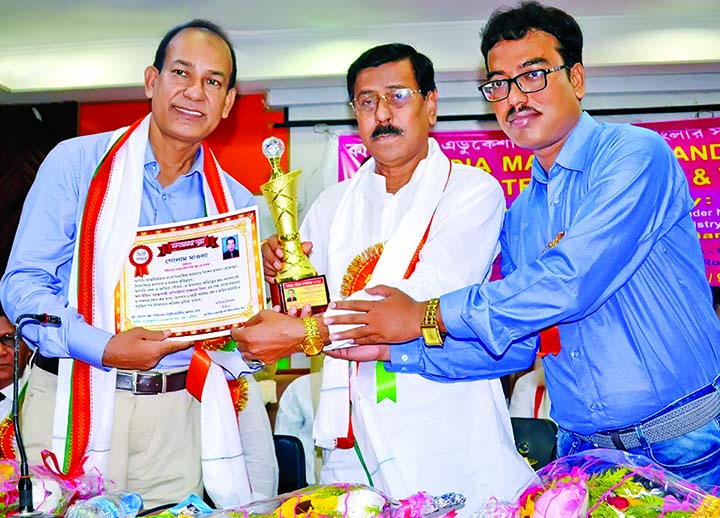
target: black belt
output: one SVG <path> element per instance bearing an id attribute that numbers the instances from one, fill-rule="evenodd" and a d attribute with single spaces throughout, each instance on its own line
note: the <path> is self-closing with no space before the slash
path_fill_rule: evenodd
<path id="1" fill-rule="evenodd" d="M 697 392 L 697 397 L 673 409 L 642 421 L 636 426 L 615 430 L 608 430 L 585 436 L 580 435 L 597 447 L 624 450 L 641 447 L 643 443 L 652 444 L 682 436 L 700 428 L 720 414 L 720 392 L 711 385 Z M 641 442 L 640 434 L 644 438 Z"/>
<path id="2" fill-rule="evenodd" d="M 117 375 L 116 388 L 120 390 L 126 390 L 138 394 L 154 394 L 172 392 L 183 390 L 186 388 L 187 370 L 170 374 L 165 373 L 161 371 L 122 371 L 118 370 Z M 58 359 L 45 357 L 36 352 L 33 359 L 33 364 L 39 368 L 56 376 L 58 372 Z"/>

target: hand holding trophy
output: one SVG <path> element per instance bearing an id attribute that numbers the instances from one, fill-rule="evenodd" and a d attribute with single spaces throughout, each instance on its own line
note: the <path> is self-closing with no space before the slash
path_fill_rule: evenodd
<path id="1" fill-rule="evenodd" d="M 300 175 L 302 171 L 297 169 L 285 174 L 280 165 L 280 159 L 285 149 L 283 141 L 276 137 L 268 137 L 262 144 L 263 153 L 271 165 L 271 179 L 260 187 L 269 207 L 277 232 L 279 241 L 284 253 L 284 262 L 282 268 L 276 274 L 276 284 L 271 284 L 271 296 L 273 305 L 280 305 L 282 312 L 287 312 L 289 307 L 293 305 L 299 308 L 309 303 L 314 313 L 323 312 L 329 303 L 329 295 L 325 275 L 318 275 L 302 248 L 299 232 L 297 202 L 297 195 Z"/>

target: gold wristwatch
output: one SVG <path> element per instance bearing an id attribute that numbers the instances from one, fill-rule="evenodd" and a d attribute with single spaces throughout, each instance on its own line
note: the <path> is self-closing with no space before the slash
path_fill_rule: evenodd
<path id="1" fill-rule="evenodd" d="M 303 352 L 308 356 L 314 356 L 319 354 L 323 351 L 324 344 L 319 331 L 316 319 L 312 316 L 302 318 L 305 331 L 305 337 L 301 345 Z"/>
<path id="2" fill-rule="evenodd" d="M 439 298 L 434 298 L 428 301 L 421 327 L 422 334 L 426 347 L 434 347 L 443 346 L 444 340 L 437 321 L 437 312 L 439 304 Z"/>

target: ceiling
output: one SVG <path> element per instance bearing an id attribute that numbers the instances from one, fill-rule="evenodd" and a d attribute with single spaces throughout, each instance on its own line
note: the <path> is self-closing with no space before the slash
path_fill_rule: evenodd
<path id="1" fill-rule="evenodd" d="M 253 2 L 241 0 L 4 0 L 0 12 L 0 104 L 65 100 L 116 100 L 142 97 L 141 81 L 143 68 L 151 62 L 157 43 L 168 29 L 195 17 L 207 18 L 225 27 L 238 53 L 238 79 L 241 91 L 260 91 L 276 87 L 341 85 L 346 68 L 359 53 L 373 45 L 390 41 L 409 42 L 432 58 L 440 77 L 476 78 L 481 67 L 478 32 L 493 9 L 511 3 L 500 0 L 364 0 L 357 2 L 318 0 Z M 569 11 L 579 20 L 585 34 L 585 62 L 588 67 L 607 68 L 630 67 L 694 67 L 688 71 L 720 72 L 720 1 L 711 0 L 549 0 L 551 4 Z"/>

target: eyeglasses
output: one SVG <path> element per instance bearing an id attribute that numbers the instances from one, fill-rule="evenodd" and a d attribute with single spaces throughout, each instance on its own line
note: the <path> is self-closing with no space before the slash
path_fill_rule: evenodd
<path id="1" fill-rule="evenodd" d="M 7 334 L 0 335 L 0 344 L 5 347 L 9 348 L 14 349 L 14 333 L 5 333 Z"/>
<path id="2" fill-rule="evenodd" d="M 411 100 L 413 94 L 417 93 L 422 95 L 422 91 L 418 89 L 402 88 L 395 88 L 389 90 L 384 96 L 377 93 L 365 93 L 361 94 L 349 103 L 352 107 L 355 113 L 368 114 L 375 112 L 381 99 L 391 108 L 399 109 L 407 105 Z"/>
<path id="3" fill-rule="evenodd" d="M 478 86 L 478 90 L 482 93 L 483 97 L 489 102 L 497 102 L 505 99 L 509 96 L 511 85 L 514 83 L 522 93 L 533 93 L 544 89 L 547 85 L 547 75 L 554 72 L 564 69 L 571 69 L 566 65 L 560 65 L 552 68 L 533 70 L 523 73 L 509 79 L 497 79 L 490 81 Z"/>

